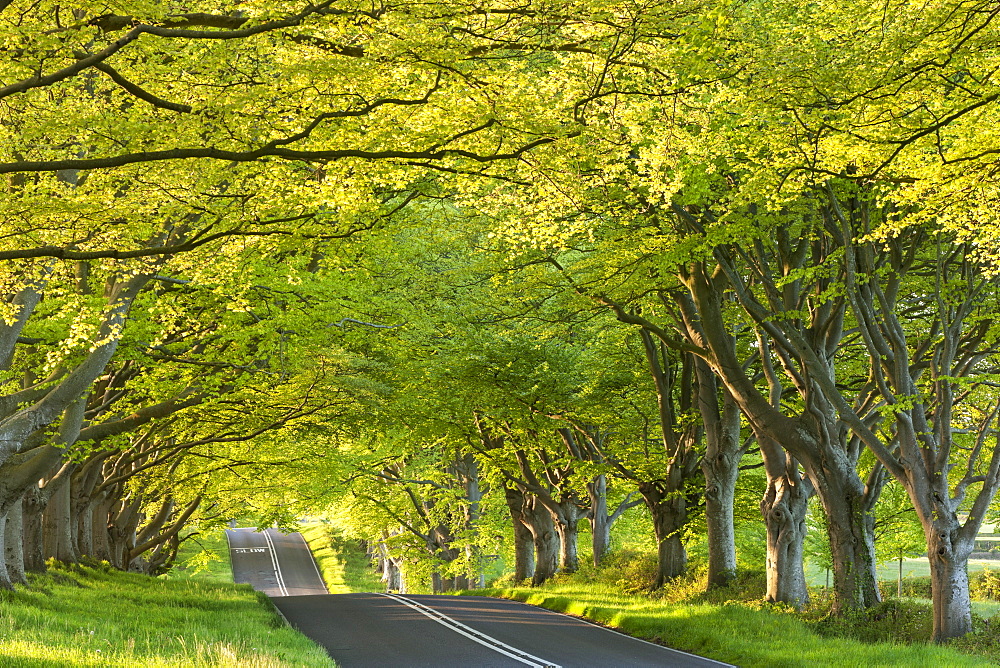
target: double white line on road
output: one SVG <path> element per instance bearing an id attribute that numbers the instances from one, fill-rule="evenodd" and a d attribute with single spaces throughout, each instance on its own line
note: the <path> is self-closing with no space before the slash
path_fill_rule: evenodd
<path id="1" fill-rule="evenodd" d="M 423 614 L 433 620 L 466 637 L 501 654 L 505 655 L 533 668 L 562 668 L 556 664 L 552 663 L 511 646 L 461 623 L 439 612 L 428 606 L 396 594 L 380 594 L 403 604 Z"/>
<path id="2" fill-rule="evenodd" d="M 284 579 L 277 561 L 276 552 L 273 542 L 269 534 L 267 528 L 262 532 L 268 545 L 272 563 L 276 576 L 277 583 L 281 596 L 289 596 L 288 592 L 285 586 Z"/>

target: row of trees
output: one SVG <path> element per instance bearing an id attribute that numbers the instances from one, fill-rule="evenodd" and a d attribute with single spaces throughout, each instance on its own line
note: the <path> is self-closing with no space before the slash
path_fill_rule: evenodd
<path id="1" fill-rule="evenodd" d="M 900 485 L 910 494 L 911 512 L 923 526 L 938 591 L 967 592 L 966 563 L 998 485 L 997 400 L 993 387 L 996 287 L 967 249 L 917 231 L 891 241 L 851 242 L 868 278 L 853 301 L 844 247 L 795 223 L 772 228 L 749 249 L 735 242 L 715 249 L 709 259 L 677 266 L 673 275 L 664 275 L 654 255 L 625 269 L 608 263 L 600 244 L 574 250 L 512 257 L 506 271 L 497 271 L 493 253 L 484 261 L 452 245 L 427 266 L 441 292 L 417 297 L 425 279 L 402 264 L 394 269 L 400 294 L 442 316 L 414 343 L 419 313 L 411 314 L 412 334 L 384 335 L 399 376 L 381 424 L 354 438 L 338 465 L 362 527 L 375 527 L 427 561 L 426 567 L 476 555 L 455 545 L 492 550 L 498 512 L 511 524 L 516 577 L 542 582 L 558 570 L 576 570 L 576 525 L 590 522 L 595 562 L 606 553 L 609 529 L 627 507 L 645 503 L 660 556 L 656 586 L 685 571 L 685 531 L 692 520 L 705 523 L 710 585 L 725 585 L 736 573 L 737 516 L 747 519 L 746 495 L 760 489 L 767 544 L 768 599 L 803 606 L 808 599 L 802 559 L 810 498 L 818 498 L 828 536 L 838 608 L 863 608 L 881 600 L 875 575 L 878 504 L 886 484 Z M 945 609 L 940 624 L 967 618 L 968 601 L 953 595 L 937 603 Z M 870 352 L 866 338 L 895 344 L 894 356 Z M 475 573 L 475 562 L 456 561 L 454 573 Z M 864 309 L 878 312 L 862 330 Z"/>
<path id="2" fill-rule="evenodd" d="M 608 548 L 611 527 L 631 505 L 643 503 L 652 519 L 661 583 L 685 570 L 684 528 L 704 510 L 711 584 L 725 584 L 736 569 L 735 497 L 762 482 L 769 600 L 805 604 L 802 550 L 808 499 L 817 496 L 826 519 L 839 610 L 877 603 L 873 514 L 887 479 L 903 487 L 924 530 L 935 591 L 935 638 L 961 635 L 971 628 L 965 563 L 1000 482 L 994 385 L 995 239 L 996 9 L 986 2 L 817 2 L 799 8 L 766 2 L 687 2 L 650 6 L 590 0 L 567 4 L 243 3 L 231 14 L 193 3 L 131 2 L 99 12 L 0 0 L 5 55 L 0 68 L 0 172 L 10 175 L 0 207 L 5 298 L 0 337 L 3 383 L 0 460 L 7 586 L 22 578 L 20 562 L 87 554 L 153 570 L 167 564 L 195 513 L 221 518 L 248 496 L 266 502 L 292 483 L 309 499 L 336 482 L 384 548 L 389 572 L 404 547 L 456 565 L 497 542 L 497 508 L 509 516 L 518 578 L 576 569 L 576 526 L 589 520 L 597 560 Z"/>

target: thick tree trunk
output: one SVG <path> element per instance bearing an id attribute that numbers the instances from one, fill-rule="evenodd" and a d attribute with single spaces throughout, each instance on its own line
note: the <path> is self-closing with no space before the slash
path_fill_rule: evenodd
<path id="1" fill-rule="evenodd" d="M 950 554 L 942 551 L 942 545 L 945 541 L 931 540 L 929 544 L 936 543 L 936 549 L 932 548 L 927 552 L 930 564 L 934 618 L 933 629 L 933 641 L 939 642 L 966 635 L 972 631 L 971 605 L 967 567 L 968 555 L 962 556 L 953 550 Z"/>
<path id="2" fill-rule="evenodd" d="M 535 562 L 533 536 L 530 528 L 519 519 L 514 519 L 514 578 L 515 582 L 522 582 L 533 577 L 535 572 Z"/>
<path id="3" fill-rule="evenodd" d="M 4 532 L 4 547 L 3 552 L 10 580 L 15 584 L 27 584 L 23 547 L 23 525 L 22 500 L 18 499 L 11 507 L 8 512 Z"/>
<path id="4" fill-rule="evenodd" d="M 653 520 L 654 532 L 658 547 L 658 565 L 653 587 L 660 588 L 667 582 L 683 574 L 687 566 L 687 556 L 682 539 L 682 530 L 687 521 L 687 500 L 680 492 L 664 491 L 661 486 L 655 483 L 639 483 L 639 489 Z"/>
<path id="5" fill-rule="evenodd" d="M 0 560 L 0 589 L 13 590 L 14 584 L 8 570 L 6 555 L 7 550 L 6 545 L 6 538 L 7 514 L 0 511 L 0 556 L 5 557 Z"/>
<path id="6" fill-rule="evenodd" d="M 932 498 L 930 502 L 918 505 L 918 514 L 924 527 L 931 578 L 934 621 L 933 626 L 933 641 L 940 642 L 965 635 L 972 631 L 972 620 L 968 573 L 968 560 L 975 546 L 975 537 L 981 524 L 973 521 L 963 526 L 950 499 L 935 503 L 931 485 L 923 488 Z M 979 505 L 985 510 L 986 505 Z"/>
<path id="7" fill-rule="evenodd" d="M 110 514 L 114 502 L 105 497 L 92 504 L 90 513 L 92 517 L 91 523 L 93 547 L 91 555 L 93 558 L 111 563 L 113 559 L 109 528 Z"/>
<path id="8" fill-rule="evenodd" d="M 729 584 L 736 575 L 737 563 L 734 517 L 735 486 L 739 471 L 739 465 L 745 450 L 740 438 L 741 412 L 730 392 L 722 387 L 718 379 L 704 360 L 698 359 L 694 361 L 698 382 L 698 405 L 705 431 L 705 454 L 701 461 L 701 469 L 705 479 L 705 509 L 708 552 L 708 588 L 723 587 Z"/>
<path id="9" fill-rule="evenodd" d="M 525 501 L 523 518 L 532 535 L 532 540 L 535 550 L 535 568 L 532 580 L 533 585 L 540 585 L 557 573 L 560 550 L 560 541 L 552 515 L 540 502 L 535 496 L 525 494 Z"/>
<path id="10" fill-rule="evenodd" d="M 22 548 L 26 570 L 39 572 L 45 570 L 45 560 L 43 525 L 44 501 L 40 490 L 36 487 L 27 491 L 22 501 L 22 521 L 23 527 Z"/>
<path id="11" fill-rule="evenodd" d="M 382 560 L 382 581 L 385 583 L 386 593 L 405 593 L 404 577 L 401 568 L 395 559 L 388 557 Z"/>
<path id="12" fill-rule="evenodd" d="M 77 523 L 77 551 L 81 556 L 85 555 L 91 557 L 95 556 L 93 536 L 93 508 L 91 503 L 88 502 L 77 506 L 78 515 L 76 519 Z"/>
<path id="13" fill-rule="evenodd" d="M 579 520 L 572 516 L 568 517 L 560 518 L 555 524 L 560 543 L 560 571 L 566 573 L 571 573 L 575 572 L 579 569 L 578 546 L 578 524 Z"/>
<path id="14" fill-rule="evenodd" d="M 401 565 L 401 561 L 393 557 L 389 552 L 384 542 L 380 541 L 378 545 L 379 555 L 379 569 L 381 572 L 381 579 L 385 586 L 386 593 L 397 593 L 402 594 L 406 593 L 406 589 L 405 580 Z"/>
<path id="15" fill-rule="evenodd" d="M 607 511 L 607 482 L 605 474 L 599 474 L 587 486 L 591 509 L 589 516 L 592 533 L 593 564 L 597 568 L 610 549 L 610 534 L 612 523 Z"/>
<path id="16" fill-rule="evenodd" d="M 808 591 L 803 568 L 803 545 L 806 534 L 805 518 L 808 511 L 808 503 L 811 493 L 809 484 L 797 475 L 773 477 L 769 476 L 767 489 L 761 503 L 761 511 L 765 522 L 767 535 L 766 570 L 766 586 L 765 601 L 787 603 L 799 610 L 808 603 Z"/>
<path id="17" fill-rule="evenodd" d="M 67 480 L 53 482 L 58 486 L 52 492 L 44 513 L 44 549 L 47 556 L 68 563 L 74 563 L 78 561 L 78 556 L 73 548 L 72 529 L 75 523 L 71 514 L 70 488 Z"/>
<path id="18" fill-rule="evenodd" d="M 735 486 L 739 470 L 739 463 L 742 453 L 720 453 L 712 457 L 703 458 L 701 466 L 706 479 L 705 500 L 705 510 L 708 552 L 708 588 L 727 586 L 732 581 L 736 574 L 737 565 L 736 556 L 734 514 Z"/>
<path id="19" fill-rule="evenodd" d="M 129 569 L 131 565 L 131 550 L 136 546 L 136 532 L 139 524 L 143 518 L 140 512 L 141 502 L 137 499 L 130 501 L 119 501 L 111 512 L 109 519 L 109 538 L 111 557 L 110 563 L 116 568 L 124 571 Z"/>
<path id="20" fill-rule="evenodd" d="M 514 580 L 519 583 L 533 577 L 535 569 L 533 534 L 524 519 L 524 493 L 517 487 L 504 485 L 505 497 L 512 520 L 514 544 Z"/>
<path id="21" fill-rule="evenodd" d="M 877 585 L 876 564 L 873 535 L 874 519 L 867 508 L 863 484 L 852 468 L 850 473 L 844 471 L 818 480 L 813 475 L 813 483 L 825 511 L 833 566 L 835 600 L 834 613 L 869 607 L 881 602 L 881 595 Z"/>

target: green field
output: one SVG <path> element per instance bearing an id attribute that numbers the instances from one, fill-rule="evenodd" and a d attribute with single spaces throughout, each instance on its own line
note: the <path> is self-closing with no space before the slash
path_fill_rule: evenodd
<path id="1" fill-rule="evenodd" d="M 925 557 L 904 559 L 902 568 L 904 580 L 909 577 L 928 577 L 930 573 L 929 563 Z M 810 586 L 823 586 L 827 584 L 827 570 L 816 566 L 808 565 L 805 567 L 807 580 Z M 889 582 L 895 582 L 899 574 L 899 561 L 884 563 L 877 566 L 878 579 Z M 969 560 L 969 574 L 989 568 L 995 571 L 1000 571 L 1000 560 Z M 832 579 L 832 573 L 828 576 Z"/>

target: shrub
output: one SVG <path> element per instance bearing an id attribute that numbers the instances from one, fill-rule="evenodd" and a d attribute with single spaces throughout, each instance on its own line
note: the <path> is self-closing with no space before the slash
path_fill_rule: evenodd
<path id="1" fill-rule="evenodd" d="M 912 598 L 931 598 L 931 576 L 915 576 L 913 577 L 904 577 L 902 584 L 902 596 Z M 897 589 L 897 585 L 896 581 L 882 581 L 880 586 L 883 593 L 895 596 Z"/>
<path id="2" fill-rule="evenodd" d="M 847 612 L 841 615 L 828 615 L 813 623 L 816 629 L 821 635 L 843 637 L 865 642 L 894 642 L 913 643 L 926 642 L 931 638 L 933 623 L 933 610 L 928 602 L 891 599 L 867 609 Z"/>
<path id="3" fill-rule="evenodd" d="M 627 593 L 637 593 L 643 591 L 649 591 L 655 581 L 658 564 L 656 554 L 643 551 L 631 550 L 621 550 L 610 554 L 605 558 L 597 572 L 591 576 L 594 581 L 614 586 Z"/>
<path id="4" fill-rule="evenodd" d="M 995 572 L 988 568 L 983 570 L 970 576 L 970 595 L 973 600 L 1000 600 L 1000 572 Z"/>

